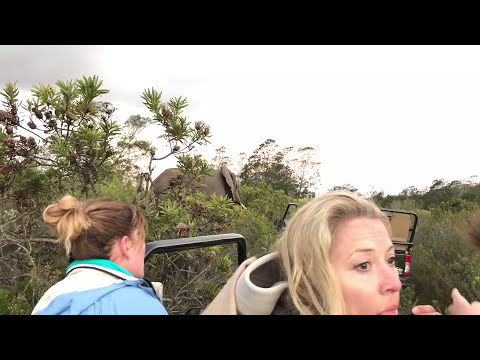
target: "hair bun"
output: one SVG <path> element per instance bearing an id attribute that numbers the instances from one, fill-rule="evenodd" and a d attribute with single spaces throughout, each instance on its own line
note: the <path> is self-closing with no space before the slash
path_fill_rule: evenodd
<path id="1" fill-rule="evenodd" d="M 77 199 L 70 195 L 67 195 L 63 197 L 55 204 L 50 205 L 44 210 L 43 215 L 44 222 L 48 225 L 52 227 L 56 235 L 63 240 L 68 253 L 71 247 L 71 241 L 77 239 L 82 233 L 84 229 L 88 229 L 90 224 L 88 219 L 82 211 L 77 211 L 79 203 Z"/>
<path id="2" fill-rule="evenodd" d="M 57 207 L 62 210 L 67 211 L 73 210 L 77 209 L 79 204 L 80 204 L 77 199 L 70 195 L 66 195 L 59 200 L 57 204 Z"/>

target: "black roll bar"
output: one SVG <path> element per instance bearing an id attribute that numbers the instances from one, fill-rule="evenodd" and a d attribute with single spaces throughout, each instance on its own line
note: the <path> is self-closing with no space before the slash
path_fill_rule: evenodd
<path id="1" fill-rule="evenodd" d="M 194 249 L 219 245 L 223 245 L 231 243 L 237 243 L 238 266 L 245 260 L 247 255 L 246 250 L 246 243 L 244 238 L 241 234 L 231 233 L 228 234 L 222 234 L 185 238 L 159 240 L 147 243 L 146 246 L 144 261 L 146 262 L 152 255 L 156 254 L 173 252 L 177 251 Z"/>

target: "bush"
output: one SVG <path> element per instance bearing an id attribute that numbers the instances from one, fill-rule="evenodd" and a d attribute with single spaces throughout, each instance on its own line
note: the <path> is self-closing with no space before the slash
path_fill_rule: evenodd
<path id="1" fill-rule="evenodd" d="M 110 198 L 117 201 L 128 204 L 132 203 L 136 193 L 135 187 L 129 179 L 127 183 L 125 183 L 117 176 L 114 176 L 112 180 L 106 184 L 100 187 L 98 193 L 98 197 L 103 197 Z"/>
<path id="2" fill-rule="evenodd" d="M 244 209 L 236 207 L 226 230 L 227 233 L 236 233 L 240 234 L 245 238 L 247 246 L 247 258 L 269 250 L 274 243 L 278 235 L 274 224 L 264 215 L 250 208 Z"/>
<path id="3" fill-rule="evenodd" d="M 437 210 L 431 212 L 423 210 L 418 211 L 419 219 L 414 245 L 412 252 L 411 277 L 415 287 L 415 293 L 418 304 L 430 304 L 436 306 L 438 311 L 445 312 L 451 302 L 451 291 L 455 287 L 470 301 L 480 299 L 480 259 L 470 245 L 466 243 L 462 233 L 463 221 L 469 216 L 468 212 L 462 211 L 458 213 Z"/>
<path id="4" fill-rule="evenodd" d="M 401 315 L 409 315 L 411 314 L 411 310 L 416 304 L 417 306 L 416 298 L 415 289 L 414 291 L 414 286 L 411 286 L 401 290 L 400 295 L 400 305 L 398 310 L 398 314 Z"/>
<path id="5" fill-rule="evenodd" d="M 188 309 L 197 307 L 204 308 L 210 303 L 236 269 L 238 263 L 232 259 L 237 259 L 235 245 L 226 245 L 183 251 L 177 253 L 156 255 L 147 262 L 146 266 L 145 277 L 153 281 L 160 281 L 165 284 L 164 291 L 164 305 L 169 314 L 183 314 Z M 149 233 L 146 242 L 155 240 L 210 235 L 227 232 L 228 224 L 235 212 L 234 208 L 239 208 L 228 198 L 214 195 L 207 201 L 203 193 L 197 193 L 171 192 L 168 198 L 160 202 L 146 197 L 142 203 L 143 210 L 147 217 L 149 225 Z"/>
<path id="6" fill-rule="evenodd" d="M 17 295 L 12 291 L 4 289 L 0 289 L 0 315 L 28 315 L 31 313 L 31 309 L 29 305 L 26 300 L 25 296 Z"/>
<path id="7" fill-rule="evenodd" d="M 281 190 L 275 190 L 269 185 L 265 183 L 260 183 L 260 185 L 255 187 L 241 185 L 239 189 L 240 196 L 244 205 L 248 208 L 264 215 L 267 219 L 273 223 L 277 222 L 281 219 L 290 200 L 286 194 Z"/>
<path id="8" fill-rule="evenodd" d="M 188 250 L 173 253 L 159 254 L 152 256 L 145 265 L 145 278 L 154 281 L 159 281 L 164 284 L 163 303 L 168 313 L 172 315 L 185 313 L 188 309 L 197 307 L 204 308 L 211 302 L 235 270 L 237 266 L 237 262 L 232 260 L 234 250 L 233 245 L 215 246 L 207 248 Z"/>

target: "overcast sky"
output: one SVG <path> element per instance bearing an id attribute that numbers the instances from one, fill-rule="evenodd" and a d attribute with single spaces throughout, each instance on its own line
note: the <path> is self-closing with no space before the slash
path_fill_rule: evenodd
<path id="1" fill-rule="evenodd" d="M 435 179 L 466 180 L 480 174 L 478 157 L 480 81 L 480 46 L 274 46 L 264 45 L 200 46 L 127 45 L 105 46 L 21 46 L 1 45 L 0 50 L 0 87 L 15 81 L 26 97 L 33 85 L 41 83 L 54 85 L 57 80 L 73 80 L 86 76 L 98 75 L 110 93 L 102 98 L 117 107 L 117 121 L 122 122 L 132 115 L 150 116 L 140 97 L 145 89 L 153 88 L 163 92 L 163 100 L 183 95 L 190 103 L 185 112 L 190 121 L 202 120 L 211 126 L 213 143 L 198 150 L 211 162 L 217 148 L 225 145 L 228 155 L 236 162 L 241 151 L 249 156 L 268 138 L 274 139 L 280 148 L 310 146 L 317 150 L 317 160 L 321 162 L 318 195 L 336 185 L 350 184 L 365 194 L 374 190 L 396 195 L 410 185 L 422 189 L 430 186 Z M 176 164 L 173 160 L 158 164 L 153 176 Z M 162 129 L 158 126 L 148 131 L 147 137 L 153 134 Z"/>

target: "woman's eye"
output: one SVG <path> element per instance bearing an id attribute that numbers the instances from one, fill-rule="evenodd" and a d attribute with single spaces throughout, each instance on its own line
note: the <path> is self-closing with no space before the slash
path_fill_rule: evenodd
<path id="1" fill-rule="evenodd" d="M 390 258 L 389 257 L 388 262 L 389 264 L 394 265 L 396 264 L 396 257 L 394 256 Z"/>
<path id="2" fill-rule="evenodd" d="M 368 269 L 369 262 L 363 262 L 365 263 L 361 263 L 355 266 L 355 268 L 359 269 L 364 271 Z"/>

